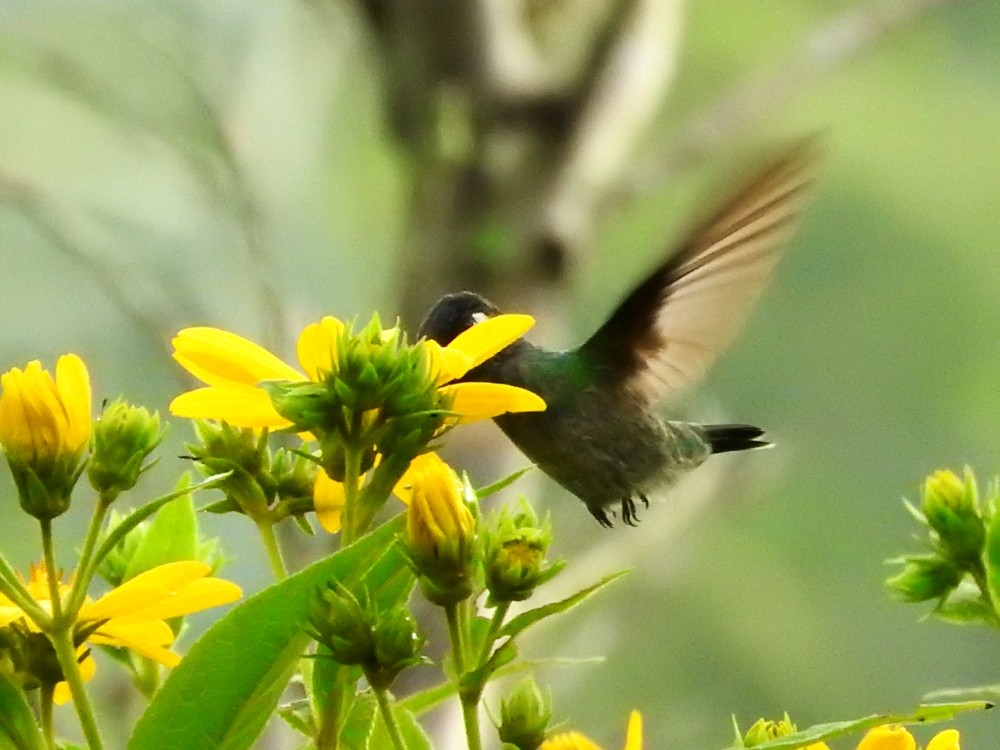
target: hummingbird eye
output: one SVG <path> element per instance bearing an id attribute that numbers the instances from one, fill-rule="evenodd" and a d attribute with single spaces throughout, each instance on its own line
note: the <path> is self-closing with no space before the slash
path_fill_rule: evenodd
<path id="1" fill-rule="evenodd" d="M 489 317 L 485 312 L 478 311 L 471 314 L 473 325 L 485 322 Z"/>

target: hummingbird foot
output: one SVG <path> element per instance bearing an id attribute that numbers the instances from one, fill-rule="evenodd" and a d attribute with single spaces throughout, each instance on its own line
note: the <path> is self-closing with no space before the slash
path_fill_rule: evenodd
<path id="1" fill-rule="evenodd" d="M 612 528 L 613 524 L 609 518 L 607 513 L 600 507 L 594 507 L 587 505 L 588 509 L 601 526 L 608 528 Z"/>
<path id="2" fill-rule="evenodd" d="M 629 496 L 622 499 L 622 512 L 621 510 L 622 520 L 628 525 L 634 527 L 638 525 L 639 521 L 636 511 L 636 504 L 632 497 Z M 645 508 L 649 508 L 649 499 L 643 494 L 638 492 L 638 497 L 643 503 Z"/>

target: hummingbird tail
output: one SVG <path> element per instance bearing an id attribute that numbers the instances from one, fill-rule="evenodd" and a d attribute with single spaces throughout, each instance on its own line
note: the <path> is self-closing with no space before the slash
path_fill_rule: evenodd
<path id="1" fill-rule="evenodd" d="M 711 448 L 712 453 L 718 453 L 748 450 L 771 446 L 769 442 L 759 439 L 765 433 L 762 429 L 751 425 L 739 424 L 724 424 L 722 425 L 708 425 L 704 426 L 705 437 Z"/>

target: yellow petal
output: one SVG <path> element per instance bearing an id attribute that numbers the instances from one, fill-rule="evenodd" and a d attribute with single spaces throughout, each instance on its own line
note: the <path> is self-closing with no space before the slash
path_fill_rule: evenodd
<path id="1" fill-rule="evenodd" d="M 539 750 L 601 750 L 600 747 L 583 735 L 577 732 L 569 732 L 553 736 L 546 740 L 539 746 Z"/>
<path id="2" fill-rule="evenodd" d="M 181 330 L 173 340 L 175 360 L 196 377 L 209 385 L 221 385 L 234 384 L 253 385 L 268 380 L 300 381 L 305 379 L 303 375 L 264 348 L 234 333 L 210 327 L 194 327 Z"/>
<path id="3" fill-rule="evenodd" d="M 473 359 L 462 351 L 449 347 L 443 347 L 434 340 L 425 340 L 420 343 L 428 357 L 430 374 L 437 384 L 443 384 L 462 377 L 473 367 Z"/>
<path id="4" fill-rule="evenodd" d="M 546 407 L 544 400 L 530 391 L 511 385 L 480 382 L 469 382 L 444 386 L 439 389 L 441 393 L 453 398 L 451 409 L 461 417 L 460 421 L 464 423 L 497 416 L 502 414 L 514 412 L 544 411 Z"/>
<path id="5" fill-rule="evenodd" d="M 168 667 L 175 667 L 180 661 L 180 656 L 166 648 L 162 644 L 169 644 L 172 640 L 172 631 L 163 621 L 151 621 L 143 623 L 136 623 L 130 626 L 118 626 L 113 629 L 113 636 L 95 634 L 87 640 L 92 643 L 100 645 L 109 645 L 128 649 Z M 163 641 L 163 634 L 157 625 L 167 629 L 169 640 Z M 99 631 L 103 633 L 112 629 L 105 626 Z"/>
<path id="6" fill-rule="evenodd" d="M 211 419 L 222 420 L 236 427 L 265 428 L 279 429 L 290 426 L 291 422 L 277 413 L 267 393 L 261 389 L 253 387 L 232 385 L 233 386 L 206 386 L 179 395 L 169 405 L 170 412 L 175 416 L 198 419 Z"/>
<path id="7" fill-rule="evenodd" d="M 343 484 L 330 479 L 324 470 L 319 470 L 314 486 L 314 510 L 321 525 L 329 534 L 337 533 L 341 528 L 341 518 L 343 509 L 345 505 L 345 492 Z"/>
<path id="8" fill-rule="evenodd" d="M 916 744 L 914 739 L 906 729 L 900 726 L 893 726 L 883 725 L 869 730 L 858 745 L 856 750 L 915 750 Z"/>
<path id="9" fill-rule="evenodd" d="M 331 316 L 326 316 L 319 322 L 308 325 L 302 330 L 297 343 L 297 359 L 311 380 L 319 381 L 324 373 L 331 372 L 334 368 L 336 356 L 336 348 L 337 342 L 344 328 L 344 323 Z"/>
<path id="10" fill-rule="evenodd" d="M 86 604 L 80 609 L 79 618 L 89 620 L 100 620 L 127 615 L 143 610 L 153 604 L 171 596 L 186 585 L 207 575 L 210 571 L 209 566 L 199 561 L 179 561 L 158 566 L 142 573 L 123 583 L 94 602 Z M 163 619 L 153 615 L 146 619 Z"/>
<path id="11" fill-rule="evenodd" d="M 447 348 L 454 349 L 462 352 L 471 358 L 473 367 L 480 364 L 508 346 L 522 336 L 535 324 L 534 317 L 522 314 L 501 314 L 474 325 L 460 334 L 448 344 Z"/>
<path id="12" fill-rule="evenodd" d="M 72 451 L 81 448 L 88 442 L 92 425 L 91 406 L 91 390 L 88 372 L 82 359 L 74 354 L 68 354 L 60 357 L 56 365 L 55 381 L 67 421 L 67 445 Z"/>
<path id="13" fill-rule="evenodd" d="M 947 729 L 935 735 L 927 746 L 926 750 L 960 750 L 959 739 L 959 732 L 954 729 Z"/>
<path id="14" fill-rule="evenodd" d="M 625 750 L 642 750 L 642 721 L 641 716 L 638 711 L 633 710 L 630 714 L 628 724 L 625 745 Z"/>

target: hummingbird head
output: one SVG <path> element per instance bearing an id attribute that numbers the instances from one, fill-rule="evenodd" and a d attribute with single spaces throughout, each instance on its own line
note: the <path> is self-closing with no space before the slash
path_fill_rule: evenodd
<path id="1" fill-rule="evenodd" d="M 430 339 L 442 345 L 448 344 L 461 333 L 475 325 L 499 314 L 499 309 L 482 297 L 472 292 L 459 292 L 443 296 L 430 311 L 418 331 L 418 337 Z"/>

